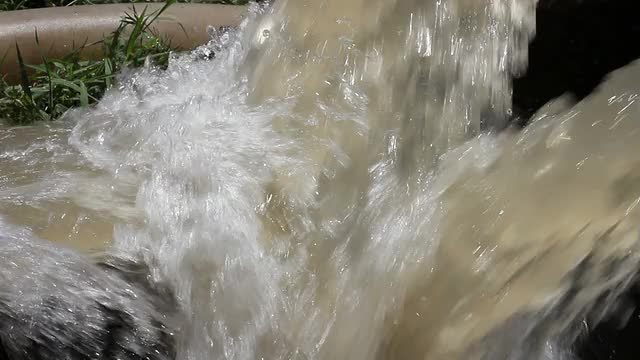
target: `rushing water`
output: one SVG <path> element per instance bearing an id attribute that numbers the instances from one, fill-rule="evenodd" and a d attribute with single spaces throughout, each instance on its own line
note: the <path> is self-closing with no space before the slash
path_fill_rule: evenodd
<path id="1" fill-rule="evenodd" d="M 526 0 L 278 0 L 269 10 L 255 7 L 238 31 L 219 34 L 210 44 L 189 55 L 173 58 L 168 71 L 146 68 L 128 75 L 93 109 L 74 111 L 57 123 L 0 130 L 0 212 L 2 231 L 14 234 L 0 251 L 5 258 L 53 256 L 46 245 L 19 246 L 20 240 L 34 236 L 93 252 L 143 258 L 156 281 L 168 284 L 174 293 L 182 316 L 176 329 L 178 359 L 569 359 L 570 346 L 586 324 L 593 325 L 616 306 L 616 298 L 636 275 L 640 192 L 639 62 L 613 74 L 592 96 L 577 104 L 563 97 L 541 109 L 522 132 L 504 128 L 510 112 L 510 78 L 526 68 L 527 44 L 533 34 L 535 1 Z M 56 271 L 33 260 L 0 272 L 2 282 L 17 274 Z M 151 311 L 138 303 L 125 307 L 125 311 Z M 66 281 L 83 278 L 81 273 L 64 272 Z M 19 291 L 0 284 L 0 294 Z M 216 52 L 214 60 L 205 60 L 208 51 Z M 21 297 L 11 297 L 17 307 Z"/>

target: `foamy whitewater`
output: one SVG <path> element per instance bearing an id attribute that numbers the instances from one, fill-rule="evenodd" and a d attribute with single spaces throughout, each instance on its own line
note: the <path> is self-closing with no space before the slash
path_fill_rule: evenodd
<path id="1" fill-rule="evenodd" d="M 527 47 L 535 28 L 535 0 L 277 0 L 271 8 L 253 7 L 238 31 L 217 34 L 211 43 L 187 55 L 174 57 L 167 71 L 150 68 L 123 74 L 121 82 L 94 108 L 75 111 L 53 124 L 0 129 L 0 230 L 6 233 L 30 231 L 30 235 L 12 235 L 13 240 L 36 236 L 102 256 L 105 252 L 143 258 L 156 281 L 168 284 L 175 294 L 180 312 L 177 359 L 320 359 L 324 360 L 413 359 L 570 359 L 573 341 L 618 306 L 616 300 L 636 275 L 639 261 L 640 141 L 639 62 L 612 74 L 596 92 L 579 104 L 564 96 L 542 108 L 522 131 L 506 127 L 511 105 L 511 77 L 526 70 Z M 22 251 L 0 246 L 2 257 L 32 257 L 37 245 Z M 0 270 L 0 282 L 11 283 L 16 270 Z M 0 284 L 0 295 L 17 289 Z M 33 264 L 31 272 L 44 270 Z"/>

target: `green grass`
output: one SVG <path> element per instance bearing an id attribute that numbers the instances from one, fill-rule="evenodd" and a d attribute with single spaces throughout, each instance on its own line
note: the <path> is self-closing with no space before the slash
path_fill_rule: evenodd
<path id="1" fill-rule="evenodd" d="M 80 54 L 82 46 L 61 59 L 49 59 L 43 54 L 41 64 L 35 65 L 25 64 L 20 53 L 20 49 L 16 46 L 18 56 L 20 85 L 10 85 L 3 79 L 0 83 L 0 114 L 14 124 L 26 124 L 42 120 L 47 121 L 57 119 L 69 109 L 75 107 L 87 106 L 97 102 L 114 81 L 116 73 L 126 67 L 139 67 L 147 61 L 156 66 L 166 67 L 171 49 L 169 42 L 150 31 L 150 25 L 176 0 L 171 0 L 155 12 L 147 13 L 146 7 L 141 13 L 134 11 L 125 16 L 116 30 L 97 45 L 101 45 L 104 57 L 98 60 L 82 60 Z"/>
<path id="2" fill-rule="evenodd" d="M 248 0 L 167 0 L 162 9 L 149 13 L 146 8 L 139 13 L 134 9 L 123 17 L 118 28 L 99 43 L 82 46 L 72 51 L 62 59 L 49 59 L 42 53 L 40 64 L 25 64 L 17 47 L 20 83 L 16 85 L 10 84 L 0 75 L 0 120 L 5 120 L 14 125 L 29 124 L 39 121 L 51 121 L 61 117 L 68 109 L 95 104 L 116 81 L 115 75 L 123 69 L 139 67 L 145 64 L 166 68 L 170 53 L 181 50 L 172 47 L 169 41 L 152 32 L 150 25 L 161 16 L 168 7 L 177 2 L 246 4 Z M 7 11 L 47 7 L 85 5 L 112 3 L 132 3 L 143 2 L 138 0 L 0 0 L 0 11 Z M 83 48 L 90 45 L 102 47 L 103 58 L 96 60 L 83 60 L 80 55 Z M 147 0 L 144 2 L 162 2 L 162 0 Z M 5 61 L 0 55 L 0 65 Z"/>
<path id="3" fill-rule="evenodd" d="M 25 64 L 17 46 L 20 85 L 9 85 L 4 78 L 0 78 L 0 116 L 12 124 L 28 124 L 38 121 L 50 121 L 58 118 L 71 108 L 86 106 L 96 103 L 115 80 L 115 75 L 124 68 L 139 67 L 146 63 L 164 68 L 167 66 L 170 53 L 174 50 L 169 42 L 151 31 L 150 25 L 161 16 L 164 11 L 177 0 L 169 0 L 161 9 L 148 13 L 146 8 L 139 13 L 134 10 L 123 17 L 118 28 L 98 44 L 91 44 L 102 46 L 103 58 L 98 60 L 82 60 L 80 54 L 82 46 L 60 59 L 48 59 L 43 52 L 41 65 Z"/>
<path id="4" fill-rule="evenodd" d="M 8 11 L 28 9 L 80 5 L 90 5 L 103 4 L 120 3 L 163 2 L 163 0 L 0 0 L 0 11 Z M 234 4 L 238 5 L 247 3 L 247 0 L 177 0 L 177 2 L 186 3 L 213 3 Z"/>

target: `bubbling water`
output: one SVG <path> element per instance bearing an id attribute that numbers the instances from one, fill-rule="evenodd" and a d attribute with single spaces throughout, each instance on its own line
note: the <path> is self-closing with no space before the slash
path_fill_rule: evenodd
<path id="1" fill-rule="evenodd" d="M 9 221 L 29 227 L 45 239 L 143 257 L 156 280 L 169 283 L 185 318 L 178 334 L 178 359 L 565 359 L 583 321 L 594 324 L 609 312 L 635 275 L 639 258 L 637 237 L 640 161 L 637 85 L 640 80 L 640 62 L 613 76 L 595 94 L 578 104 L 562 98 L 541 109 L 521 133 L 505 127 L 510 105 L 510 78 L 526 67 L 527 45 L 534 28 L 535 0 L 278 1 L 271 8 L 254 7 L 239 30 L 222 34 L 194 53 L 173 58 L 166 72 L 150 67 L 123 76 L 120 87 L 112 89 L 95 108 L 71 112 L 64 120 L 52 125 L 2 130 L 1 215 Z M 216 51 L 214 60 L 203 60 L 201 52 Z"/>

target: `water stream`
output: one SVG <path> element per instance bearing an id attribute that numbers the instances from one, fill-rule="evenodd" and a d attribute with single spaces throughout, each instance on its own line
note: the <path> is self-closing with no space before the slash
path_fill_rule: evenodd
<path id="1" fill-rule="evenodd" d="M 35 258 L 53 250 L 18 244 L 36 236 L 99 257 L 107 254 L 141 259 L 150 269 L 152 279 L 171 288 L 181 315 L 175 326 L 177 359 L 350 359 L 570 359 L 574 339 L 615 309 L 617 296 L 628 287 L 637 272 L 640 183 L 639 101 L 640 62 L 612 74 L 593 94 L 577 104 L 565 96 L 542 107 L 523 130 L 510 129 L 511 78 L 527 68 L 527 46 L 535 30 L 535 0 L 279 0 L 270 8 L 254 6 L 239 30 L 218 34 L 209 44 L 187 55 L 174 57 L 167 71 L 149 68 L 123 74 L 121 82 L 95 108 L 76 110 L 54 123 L 0 130 L 0 230 L 12 239 L 0 247 L 1 256 Z M 40 270 L 37 260 L 17 266 L 0 266 L 0 281 L 7 283 L 18 273 L 34 279 Z M 16 308 L 23 302 L 11 286 L 0 284 L 0 289 Z M 149 310 L 135 304 L 125 309 Z M 213 60 L 201 55 L 214 50 Z M 65 280 L 83 277 L 73 272 Z"/>

